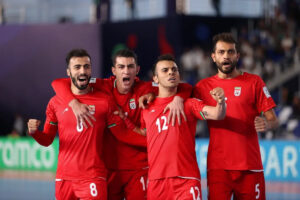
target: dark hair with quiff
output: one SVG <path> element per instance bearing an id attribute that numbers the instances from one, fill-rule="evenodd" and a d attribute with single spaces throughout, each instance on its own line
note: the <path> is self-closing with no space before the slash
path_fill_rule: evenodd
<path id="1" fill-rule="evenodd" d="M 212 41 L 213 43 L 213 47 L 212 51 L 215 52 L 216 48 L 216 46 L 217 42 L 222 41 L 228 43 L 235 44 L 235 46 L 238 53 L 239 51 L 239 45 L 237 41 L 235 39 L 231 33 L 225 32 L 224 33 L 220 33 L 214 36 Z"/>
<path id="2" fill-rule="evenodd" d="M 91 59 L 91 58 L 87 51 L 84 49 L 72 49 L 67 55 L 65 60 L 66 60 L 67 65 L 68 67 L 71 58 L 74 57 L 89 57 L 90 61 Z"/>
<path id="3" fill-rule="evenodd" d="M 113 66 L 115 66 L 116 62 L 116 58 L 119 57 L 134 58 L 136 66 L 137 64 L 137 56 L 135 52 L 129 49 L 124 49 L 120 50 L 113 54 L 112 59 Z"/>
<path id="4" fill-rule="evenodd" d="M 158 62 L 163 61 L 174 61 L 172 62 L 176 63 L 176 61 L 173 55 L 169 54 L 162 54 L 164 55 L 160 55 L 156 60 L 152 68 L 152 72 L 154 76 L 156 73 L 156 67 Z"/>

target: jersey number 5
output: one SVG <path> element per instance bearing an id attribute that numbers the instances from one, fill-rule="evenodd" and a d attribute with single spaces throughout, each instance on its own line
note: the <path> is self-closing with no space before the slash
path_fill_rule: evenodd
<path id="1" fill-rule="evenodd" d="M 255 190 L 256 194 L 255 198 L 258 199 L 260 198 L 260 189 L 259 188 L 260 184 L 259 183 L 255 185 Z"/>
<path id="2" fill-rule="evenodd" d="M 167 124 L 167 120 L 166 116 L 162 116 L 161 118 L 157 118 L 156 123 L 157 128 L 158 126 L 158 133 L 159 133 L 163 130 L 167 130 L 168 128 Z M 162 123 L 162 127 L 161 125 Z"/>

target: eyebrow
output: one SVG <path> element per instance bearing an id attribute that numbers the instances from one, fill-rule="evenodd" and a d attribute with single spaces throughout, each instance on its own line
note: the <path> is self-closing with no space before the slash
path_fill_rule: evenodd
<path id="1" fill-rule="evenodd" d="M 132 63 L 127 65 L 121 64 L 116 64 L 116 66 L 134 66 L 136 64 Z"/>
<path id="2" fill-rule="evenodd" d="M 162 67 L 162 69 L 175 69 L 173 68 L 178 69 L 178 67 L 174 65 L 175 66 L 169 67 Z"/>

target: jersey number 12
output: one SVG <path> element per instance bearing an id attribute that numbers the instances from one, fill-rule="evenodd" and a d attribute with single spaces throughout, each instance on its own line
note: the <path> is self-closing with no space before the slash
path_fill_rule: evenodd
<path id="1" fill-rule="evenodd" d="M 157 118 L 156 123 L 157 128 L 158 126 L 158 133 L 159 133 L 163 130 L 167 130 L 168 128 L 167 124 L 167 120 L 166 116 L 162 116 L 161 118 Z"/>

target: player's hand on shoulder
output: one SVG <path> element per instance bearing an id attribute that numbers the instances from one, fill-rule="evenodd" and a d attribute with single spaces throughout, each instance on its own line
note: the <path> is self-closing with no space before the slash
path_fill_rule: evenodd
<path id="1" fill-rule="evenodd" d="M 29 119 L 28 123 L 27 124 L 28 128 L 28 132 L 31 134 L 34 134 L 38 129 L 41 122 L 40 120 L 34 119 Z"/>
<path id="2" fill-rule="evenodd" d="M 176 118 L 177 118 L 179 126 L 181 123 L 181 114 L 186 122 L 187 121 L 186 116 L 184 112 L 184 99 L 178 96 L 175 96 L 172 102 L 169 103 L 165 108 L 163 113 L 166 113 L 167 110 L 170 110 L 168 117 L 168 125 L 172 120 L 172 127 L 173 125 L 174 127 Z"/>
<path id="3" fill-rule="evenodd" d="M 224 91 L 221 87 L 217 87 L 212 90 L 210 92 L 211 95 L 214 99 L 215 100 L 220 104 L 224 102 L 225 100 L 225 95 Z"/>
<path id="4" fill-rule="evenodd" d="M 148 104 L 154 100 L 155 98 L 155 94 L 153 93 L 150 93 L 146 94 L 140 97 L 138 101 L 139 103 L 139 108 L 145 109 L 146 107 L 147 109 Z"/>
<path id="5" fill-rule="evenodd" d="M 92 120 L 95 121 L 96 121 L 95 117 L 90 113 L 90 109 L 92 111 L 90 107 L 88 105 L 80 103 L 77 99 L 73 99 L 69 104 L 70 108 L 71 107 L 74 114 L 76 118 L 78 124 L 80 124 L 81 121 L 85 128 L 88 128 L 87 122 L 92 128 L 93 126 Z"/>

